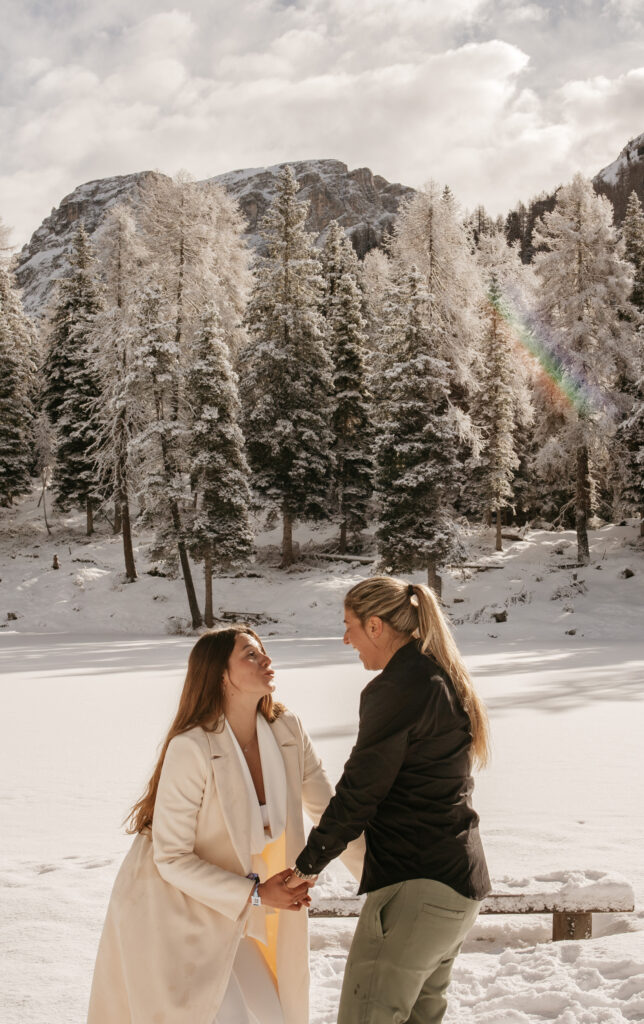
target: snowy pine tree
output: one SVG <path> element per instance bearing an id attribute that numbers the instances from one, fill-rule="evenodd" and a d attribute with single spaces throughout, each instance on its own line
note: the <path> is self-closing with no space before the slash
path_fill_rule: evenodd
<path id="1" fill-rule="evenodd" d="M 322 310 L 326 316 L 338 288 L 340 280 L 345 273 L 357 279 L 359 272 L 358 260 L 352 245 L 344 231 L 336 221 L 332 219 L 327 228 L 324 243 L 319 256 L 324 285 L 322 304 Z"/>
<path id="2" fill-rule="evenodd" d="M 187 532 L 183 520 L 183 506 L 191 503 L 187 476 L 183 467 L 186 437 L 186 428 L 179 416 L 178 402 L 181 391 L 182 371 L 176 337 L 176 323 L 164 299 L 162 290 L 156 282 L 149 282 L 141 287 L 132 337 L 132 358 L 128 382 L 128 402 L 145 410 L 147 423 L 133 439 L 132 444 L 143 468 L 140 491 L 145 504 L 147 518 L 157 525 L 163 548 L 171 542 L 176 546 L 183 575 L 193 628 L 197 628 L 203 622 L 197 599 L 187 549 Z"/>
<path id="3" fill-rule="evenodd" d="M 98 404 L 100 386 L 93 358 L 93 346 L 96 317 L 102 307 L 95 260 L 84 224 L 80 221 L 73 235 L 68 271 L 59 281 L 50 327 L 48 352 L 45 364 L 45 407 L 56 432 L 54 489 L 56 504 L 64 510 L 74 505 L 86 508 L 87 535 L 92 534 L 94 509 L 100 491 L 96 452 L 99 439 Z"/>
<path id="4" fill-rule="evenodd" d="M 366 342 L 365 323 L 361 310 L 363 299 L 357 283 L 358 264 L 352 246 L 341 229 L 334 220 L 330 225 L 321 259 L 325 286 L 323 307 L 328 327 L 328 347 L 333 365 L 333 405 L 332 422 L 335 465 L 333 477 L 335 502 L 340 522 L 340 553 L 346 553 L 348 533 L 356 541 L 367 524 L 369 503 L 373 490 L 374 460 L 373 454 L 375 434 L 371 418 L 370 397 L 367 387 L 364 360 Z"/>
<path id="5" fill-rule="evenodd" d="M 29 490 L 34 459 L 34 440 L 35 338 L 33 326 L 23 311 L 21 302 L 6 260 L 0 258 L 0 397 L 0 505 L 10 506 L 14 499 Z"/>
<path id="6" fill-rule="evenodd" d="M 441 596 L 440 567 L 460 551 L 452 504 L 455 494 L 459 436 L 457 422 L 450 405 L 452 371 L 446 360 L 435 354 L 441 347 L 436 344 L 432 316 L 432 299 L 421 276 L 413 266 L 399 285 L 400 337 L 395 339 L 394 362 L 386 377 L 388 400 L 383 410 L 384 420 L 378 445 L 377 488 L 380 501 L 380 524 L 376 534 L 382 563 L 396 572 L 410 572 L 422 568 L 427 570 L 429 585 Z"/>
<path id="7" fill-rule="evenodd" d="M 502 550 L 502 510 L 514 502 L 513 480 L 520 463 L 518 448 L 518 429 L 530 422 L 532 415 L 526 369 L 516 336 L 517 326 L 515 321 L 522 266 L 516 249 L 508 247 L 502 233 L 481 235 L 479 242 L 479 257 L 487 287 L 487 299 L 483 311 L 483 331 L 481 343 L 482 369 L 479 389 L 474 400 L 474 418 L 482 430 L 483 447 L 474 476 L 480 481 L 478 489 L 486 510 L 494 515 L 496 526 L 496 550 Z"/>
<path id="8" fill-rule="evenodd" d="M 610 201 L 595 194 L 591 182 L 577 174 L 571 183 L 559 191 L 555 208 L 538 222 L 534 235 L 535 244 L 543 249 L 536 257 L 536 271 L 541 284 L 540 318 L 548 327 L 554 371 L 570 398 L 566 421 L 558 441 L 574 455 L 576 470 L 575 518 L 580 564 L 589 561 L 588 520 L 591 513 L 591 460 L 604 450 L 611 423 L 612 390 L 625 365 L 634 363 L 634 329 L 627 319 L 632 281 L 631 270 L 621 256 Z"/>
<path id="9" fill-rule="evenodd" d="M 644 212 L 637 194 L 633 191 L 630 196 L 627 205 L 622 230 L 624 245 L 624 255 L 626 259 L 633 267 L 633 282 L 630 300 L 640 313 L 644 314 Z"/>
<path id="10" fill-rule="evenodd" d="M 633 285 L 630 299 L 639 315 L 636 325 L 636 343 L 637 349 L 633 370 L 623 383 L 627 406 L 622 420 L 617 431 L 617 459 L 622 469 L 620 485 L 620 503 L 630 511 L 637 512 L 640 517 L 640 536 L 644 536 L 644 213 L 637 194 L 633 192 L 628 201 L 623 228 L 623 235 L 626 258 L 633 268 Z"/>
<path id="11" fill-rule="evenodd" d="M 246 560 L 252 550 L 253 538 L 249 518 L 250 494 L 249 485 L 250 471 L 245 457 L 243 435 L 239 426 L 240 404 L 237 392 L 237 378 L 231 367 L 229 353 L 217 311 L 211 308 L 202 315 L 200 328 L 193 341 L 190 365 L 186 375 L 186 392 L 189 397 L 190 411 L 189 435 L 190 475 L 196 506 L 191 526 L 190 547 L 193 554 L 204 561 L 205 593 L 205 624 L 213 626 L 212 576 L 214 570 L 225 570 Z"/>
<path id="12" fill-rule="evenodd" d="M 282 562 L 285 567 L 293 562 L 292 528 L 297 519 L 320 519 L 329 516 L 329 492 L 333 465 L 331 419 L 332 366 L 326 349 L 326 323 L 319 310 L 323 287 L 319 263 L 311 235 L 304 229 L 308 205 L 296 201 L 298 186 L 292 169 L 287 166 L 280 173 L 276 195 L 261 226 L 267 254 L 258 261 L 253 292 L 247 316 L 250 340 L 241 360 L 246 443 L 256 489 L 281 513 L 283 524 Z"/>

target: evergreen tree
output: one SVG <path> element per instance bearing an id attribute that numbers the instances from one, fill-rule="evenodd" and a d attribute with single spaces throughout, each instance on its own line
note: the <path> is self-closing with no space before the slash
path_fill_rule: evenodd
<path id="1" fill-rule="evenodd" d="M 166 305 L 162 291 L 157 282 L 149 282 L 141 287 L 136 319 L 132 336 L 132 360 L 128 383 L 128 401 L 146 410 L 147 424 L 132 441 L 144 470 L 140 488 L 146 507 L 146 517 L 158 525 L 161 546 L 165 549 L 170 541 L 176 546 L 183 575 L 193 628 L 200 626 L 203 621 L 196 596 L 186 542 L 187 534 L 182 515 L 184 504 L 191 504 L 187 477 L 182 468 L 182 455 L 185 449 L 185 427 L 178 415 L 177 403 L 181 390 L 182 371 L 173 318 Z"/>
<path id="2" fill-rule="evenodd" d="M 624 244 L 624 255 L 626 259 L 633 267 L 633 282 L 630 300 L 640 314 L 644 314 L 644 212 L 637 194 L 633 191 L 630 196 L 627 204 L 625 217 L 622 228 Z"/>
<path id="3" fill-rule="evenodd" d="M 298 186 L 292 169 L 287 166 L 280 173 L 276 195 L 261 226 L 267 254 L 259 260 L 247 320 L 251 337 L 243 358 L 242 400 L 244 405 L 247 449 L 256 489 L 280 511 L 283 520 L 282 565 L 289 566 L 293 561 L 292 526 L 297 519 L 319 519 L 329 517 L 329 492 L 333 462 L 331 452 L 333 438 L 330 427 L 332 380 L 332 367 L 326 348 L 326 323 L 319 309 L 323 288 L 320 266 L 311 235 L 304 230 L 308 206 L 295 200 Z"/>
<path id="4" fill-rule="evenodd" d="M 543 248 L 536 258 L 536 269 L 541 284 L 540 319 L 549 327 L 551 356 L 556 373 L 571 399 L 559 441 L 574 456 L 576 469 L 575 520 L 580 564 L 589 561 L 588 522 L 591 511 L 591 457 L 604 449 L 611 426 L 611 393 L 625 363 L 632 363 L 634 352 L 634 329 L 627 319 L 632 280 L 630 269 L 621 256 L 609 200 L 595 194 L 591 182 L 576 174 L 572 182 L 559 191 L 555 210 L 545 214 L 535 230 L 535 244 Z"/>
<path id="5" fill-rule="evenodd" d="M 209 309 L 202 315 L 200 328 L 194 340 L 191 361 L 186 377 L 186 391 L 189 396 L 191 415 L 189 430 L 190 475 L 196 506 L 191 528 L 190 545 L 192 553 L 204 561 L 205 591 L 205 624 L 213 626 L 212 570 L 225 570 L 246 560 L 252 549 L 253 540 L 249 517 L 250 495 L 249 484 L 250 472 L 245 457 L 243 436 L 239 425 L 240 405 L 237 392 L 237 378 L 231 367 L 229 353 L 216 309 Z"/>
<path id="6" fill-rule="evenodd" d="M 94 507 L 99 496 L 99 475 L 96 458 L 96 448 L 99 441 L 98 403 L 100 386 L 93 358 L 93 347 L 96 316 L 101 308 L 101 297 L 97 277 L 96 263 L 84 225 L 80 221 L 73 235 L 68 271 L 59 281 L 49 336 L 49 348 L 45 366 L 45 406 L 56 433 L 56 461 L 54 483 L 56 504 L 63 509 L 76 505 L 86 509 L 88 535 L 93 532 Z"/>
<path id="7" fill-rule="evenodd" d="M 2 370 L 0 377 L 0 505 L 10 506 L 14 499 L 29 490 L 34 459 L 34 427 L 35 417 L 34 398 L 35 376 L 34 349 L 35 342 L 33 326 L 23 311 L 21 302 L 6 261 L 0 258 L 0 363 Z"/>
<path id="8" fill-rule="evenodd" d="M 496 521 L 496 550 L 502 550 L 502 510 L 514 502 L 513 480 L 520 464 L 518 448 L 518 427 L 529 424 L 532 414 L 525 368 L 516 338 L 518 302 L 522 267 L 515 248 L 508 247 L 502 235 L 492 234 L 480 239 L 479 256 L 487 286 L 487 300 L 483 310 L 482 369 L 479 389 L 474 404 L 474 416 L 482 431 L 483 448 L 475 475 L 480 481 L 480 493 L 486 509 L 493 513 Z"/>
<path id="9" fill-rule="evenodd" d="M 416 268 L 412 267 L 400 285 L 399 300 L 401 336 L 395 342 L 395 362 L 386 377 L 388 400 L 384 409 L 384 423 L 378 445 L 377 489 L 380 500 L 380 523 L 377 536 L 382 563 L 397 572 L 409 572 L 422 568 L 427 570 L 429 584 L 440 597 L 441 589 L 440 567 L 460 551 L 453 508 L 458 460 L 458 426 L 450 405 L 452 371 L 447 361 L 436 354 L 437 349 L 432 318 L 432 298 Z"/>
<path id="10" fill-rule="evenodd" d="M 404 206 L 398 218 L 391 247 L 395 278 L 405 281 L 413 265 L 420 274 L 427 297 L 423 313 L 431 341 L 431 355 L 447 364 L 448 370 L 450 415 L 459 419 L 459 451 L 454 470 L 458 479 L 458 492 L 467 494 L 471 485 L 469 469 L 472 457 L 480 447 L 480 432 L 472 419 L 471 410 L 480 374 L 481 305 L 484 299 L 484 290 L 470 233 L 463 222 L 456 202 L 451 192 L 431 183 Z M 389 347 L 395 346 L 401 330 L 396 327 L 398 298 L 393 292 L 387 317 Z M 450 477 L 450 487 L 457 481 Z M 457 506 L 451 506 L 453 514 Z"/>
<path id="11" fill-rule="evenodd" d="M 319 256 L 324 285 L 323 297 L 321 305 L 322 310 L 327 317 L 341 280 L 343 275 L 348 274 L 356 280 L 360 271 L 357 257 L 351 243 L 337 221 L 333 220 L 328 225 L 324 244 Z"/>
<path id="12" fill-rule="evenodd" d="M 371 417 L 370 396 L 366 386 L 363 356 L 364 345 L 363 320 L 360 311 L 360 296 L 356 283 L 348 273 L 340 279 L 329 317 L 332 336 L 334 398 L 332 424 L 334 437 L 333 450 L 335 457 L 334 483 L 336 501 L 340 518 L 340 553 L 346 552 L 348 532 L 356 540 L 367 524 L 369 504 L 373 490 L 374 464 L 373 451 L 375 434 Z"/>
<path id="13" fill-rule="evenodd" d="M 633 285 L 630 299 L 638 314 L 635 324 L 637 350 L 634 371 L 624 382 L 624 389 L 627 400 L 627 407 L 617 432 L 618 453 L 617 460 L 622 468 L 620 494 L 621 502 L 640 515 L 640 536 L 644 536 L 644 211 L 636 193 L 632 192 L 627 205 L 623 229 L 626 258 L 633 268 Z"/>
<path id="14" fill-rule="evenodd" d="M 328 327 L 328 345 L 333 364 L 333 450 L 335 458 L 334 481 L 334 496 L 340 522 L 340 553 L 346 553 L 348 532 L 356 542 L 367 523 L 367 512 L 373 489 L 374 460 L 373 456 L 374 436 L 364 362 L 366 340 L 364 319 L 361 310 L 363 299 L 357 283 L 358 263 L 351 245 L 341 228 L 333 221 L 330 226 L 321 258 L 325 286 L 323 307 Z"/>

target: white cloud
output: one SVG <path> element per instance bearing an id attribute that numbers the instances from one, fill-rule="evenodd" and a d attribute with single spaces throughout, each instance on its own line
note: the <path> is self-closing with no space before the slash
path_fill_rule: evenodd
<path id="1" fill-rule="evenodd" d="M 109 0 L 59 8 L 55 0 L 35 18 L 26 5 L 14 5 L 0 46 L 6 55 L 0 77 L 3 99 L 0 216 L 16 226 L 15 239 L 22 242 L 60 198 L 86 179 L 157 167 L 170 173 L 183 166 L 200 178 L 235 168 L 310 157 L 335 157 L 415 186 L 432 177 L 449 183 L 469 207 L 482 200 L 495 212 L 568 178 L 578 168 L 589 174 L 614 158 L 628 138 L 644 130 L 642 72 L 620 64 L 638 37 L 617 40 L 606 16 L 599 30 L 591 19 L 605 2 L 627 4 L 629 0 L 589 0 L 576 26 L 568 15 L 543 2 L 524 4 L 511 0 L 457 0 L 450 5 L 432 0 L 305 0 L 281 5 L 272 0 L 192 0 L 176 0 L 172 9 L 160 10 L 153 0 Z M 600 32 L 606 36 L 606 56 L 596 58 Z"/>

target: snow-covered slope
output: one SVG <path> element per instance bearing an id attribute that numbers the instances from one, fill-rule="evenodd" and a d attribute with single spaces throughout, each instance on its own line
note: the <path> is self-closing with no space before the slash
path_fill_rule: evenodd
<path id="1" fill-rule="evenodd" d="M 572 531 L 525 530 L 518 540 L 506 540 L 503 553 L 494 553 L 492 531 L 473 531 L 468 540 L 470 551 L 466 567 L 445 573 L 445 599 L 457 631 L 484 642 L 491 637 L 509 645 L 536 632 L 554 644 L 572 646 L 607 638 L 635 639 L 641 627 L 644 602 L 644 550 L 635 525 L 607 525 L 591 532 L 591 565 L 576 569 L 576 544 Z M 187 626 L 186 597 L 181 580 L 159 575 L 150 555 L 152 534 L 134 531 L 139 580 L 133 584 L 124 583 L 121 540 L 112 536 L 107 521 L 99 521 L 98 533 L 91 539 L 84 537 L 82 515 L 49 515 L 53 536 L 47 536 L 36 492 L 0 516 L 0 629 L 20 632 L 163 633 Z M 257 559 L 244 571 L 215 579 L 215 614 L 234 612 L 258 617 L 266 633 L 337 636 L 340 624 L 341 595 L 355 580 L 374 571 L 375 561 L 370 565 L 318 559 L 317 554 L 333 549 L 334 527 L 313 530 L 299 525 L 294 535 L 304 557 L 289 573 L 278 570 L 279 527 L 270 533 L 259 533 Z M 505 610 L 508 620 L 498 624 L 493 616 Z M 61 568 L 51 568 L 56 554 Z M 414 578 L 423 583 L 422 572 Z"/>
<path id="2" fill-rule="evenodd" d="M 320 237 L 331 219 L 337 219 L 347 232 L 360 256 L 382 242 L 383 237 L 390 231 L 401 200 L 415 191 L 405 186 L 390 183 L 365 167 L 351 171 L 341 161 L 320 159 L 291 163 L 301 187 L 299 198 L 311 202 L 307 228 Z M 80 186 L 62 200 L 32 236 L 17 258 L 16 273 L 27 312 L 36 317 L 43 316 L 55 279 L 64 271 L 65 257 L 75 222 L 82 217 L 89 234 L 93 233 L 111 205 L 118 201 L 135 202 L 141 185 L 157 172 L 146 171 L 130 175 L 95 180 Z M 258 243 L 257 227 L 273 196 L 280 166 L 239 170 L 207 179 L 220 183 L 237 198 L 248 221 L 248 241 L 252 246 Z"/>
<path id="3" fill-rule="evenodd" d="M 492 530 L 472 533 L 467 565 L 445 575 L 445 594 L 460 646 L 490 713 L 493 747 L 491 766 L 477 778 L 475 800 L 493 881 L 506 892 L 585 887 L 605 872 L 623 875 L 635 890 L 636 913 L 594 915 L 594 937 L 589 941 L 552 943 L 549 916 L 480 917 L 456 963 L 445 1024 L 621 1024 L 644 1020 L 644 817 L 639 789 L 644 711 L 642 621 L 644 558 L 636 522 L 592 530 L 590 566 L 576 569 L 573 533 L 529 530 L 494 553 Z M 89 542 L 82 535 L 82 517 L 54 518 L 49 539 L 34 497 L 0 516 L 0 805 L 3 814 L 0 865 L 0 980 L 2 1024 L 80 1024 L 84 1020 L 94 958 L 110 889 L 129 841 L 120 822 L 149 776 L 156 749 L 172 717 L 193 637 L 163 635 L 170 619 L 186 616 L 182 581 L 150 575 L 149 536 L 137 535 L 139 582 L 122 584 L 120 542 L 105 528 Z M 331 531 L 296 531 L 305 558 L 288 573 L 276 569 L 278 532 L 260 536 L 260 557 L 245 575 L 216 580 L 216 610 L 256 616 L 275 666 L 279 698 L 300 715 L 331 777 L 337 778 L 355 737 L 359 692 L 370 677 L 340 640 L 342 594 L 373 566 L 315 559 L 315 552 L 330 547 Z M 355 921 L 312 921 L 312 1024 L 334 1024 L 347 952 Z M 326 895 L 349 891 L 345 870 L 333 864 L 320 881 Z M 508 621 L 495 623 L 494 614 L 506 610 Z M 51 567 L 56 552 L 61 569 Z"/>

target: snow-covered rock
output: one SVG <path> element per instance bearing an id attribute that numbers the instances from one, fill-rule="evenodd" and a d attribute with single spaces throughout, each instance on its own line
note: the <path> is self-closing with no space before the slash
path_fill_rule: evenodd
<path id="1" fill-rule="evenodd" d="M 623 219 L 629 197 L 632 191 L 636 192 L 642 202 L 644 198 L 644 133 L 628 142 L 622 150 L 616 160 L 598 172 L 592 181 L 596 191 L 608 197 L 613 205 L 615 212 L 615 219 L 617 223 L 621 223 Z"/>
<path id="2" fill-rule="evenodd" d="M 311 202 L 306 228 L 318 236 L 318 243 L 323 244 L 325 229 L 334 218 L 344 227 L 360 256 L 381 243 L 390 231 L 401 201 L 415 191 L 404 185 L 390 183 L 367 168 L 351 170 L 341 161 L 330 159 L 291 162 L 300 187 L 298 199 Z M 94 180 L 79 186 L 55 207 L 19 253 L 16 263 L 16 278 L 22 290 L 25 308 L 30 315 L 39 317 L 44 314 L 54 281 L 62 275 L 74 225 L 81 217 L 90 236 L 96 230 L 110 206 L 117 202 L 135 202 L 141 186 L 158 172 L 144 171 L 128 175 Z M 255 247 L 259 242 L 258 224 L 272 200 L 282 163 L 270 167 L 236 170 L 205 180 L 221 184 L 237 199 L 248 222 L 247 240 Z"/>

